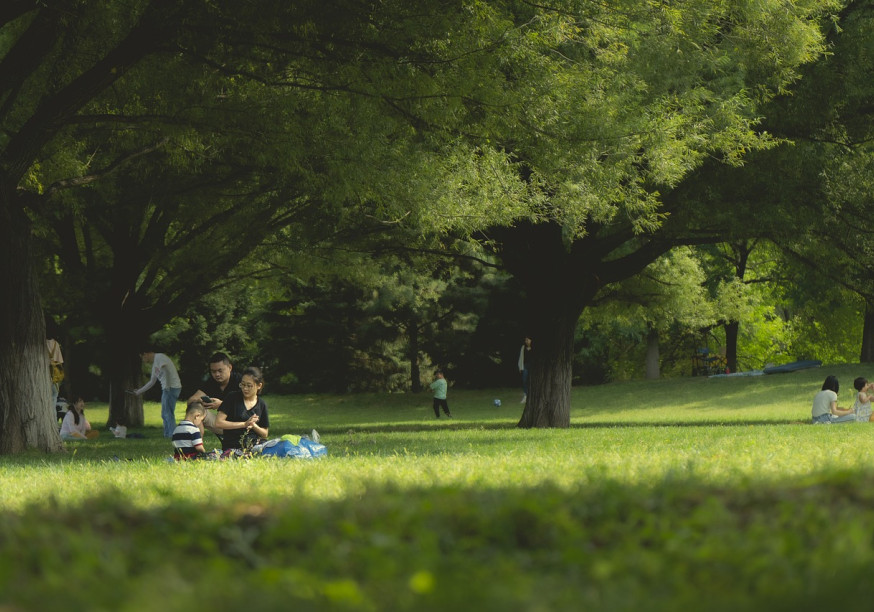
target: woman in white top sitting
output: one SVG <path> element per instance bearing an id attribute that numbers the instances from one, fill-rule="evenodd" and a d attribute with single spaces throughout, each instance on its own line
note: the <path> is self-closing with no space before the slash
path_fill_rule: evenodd
<path id="1" fill-rule="evenodd" d="M 63 440 L 90 440 L 98 437 L 99 432 L 92 429 L 90 424 L 84 415 L 84 408 L 85 404 L 84 399 L 80 396 L 75 398 L 74 402 L 70 405 L 61 425 L 60 435 Z"/>
<path id="2" fill-rule="evenodd" d="M 839 383 L 837 377 L 830 375 L 824 381 L 821 391 L 814 397 L 812 409 L 812 423 L 817 424 L 844 423 L 851 423 L 856 422 L 856 417 L 853 409 L 845 409 L 837 407 L 837 395 L 839 388 Z"/>
<path id="3" fill-rule="evenodd" d="M 853 407 L 853 409 L 857 422 L 870 422 L 872 420 L 872 396 L 871 392 L 874 387 L 874 383 L 869 383 L 865 377 L 859 377 L 854 380 L 854 387 L 857 391 L 856 398 Z"/>

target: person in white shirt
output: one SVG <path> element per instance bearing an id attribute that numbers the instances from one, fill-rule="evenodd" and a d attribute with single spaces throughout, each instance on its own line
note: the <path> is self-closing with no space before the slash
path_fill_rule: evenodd
<path id="1" fill-rule="evenodd" d="M 162 389 L 162 416 L 164 437 L 171 438 L 176 425 L 175 412 L 177 400 L 181 392 L 181 382 L 176 367 L 170 358 L 165 354 L 148 350 L 141 353 L 141 357 L 144 363 L 151 364 L 151 378 L 143 387 L 129 392 L 140 396 L 155 385 L 159 381 Z"/>
<path id="2" fill-rule="evenodd" d="M 874 390 L 874 383 L 869 383 L 867 379 L 863 377 L 859 377 L 854 380 L 854 387 L 857 392 L 855 401 L 852 409 L 856 417 L 856 421 L 865 423 L 874 421 L 874 414 L 872 414 L 872 400 L 874 396 L 871 391 Z"/>
<path id="3" fill-rule="evenodd" d="M 69 407 L 64 419 L 59 433 L 62 439 L 66 441 L 77 440 L 93 440 L 99 436 L 99 432 L 92 429 L 90 424 L 84 415 L 85 401 L 78 395 Z"/>
<path id="4" fill-rule="evenodd" d="M 839 390 L 839 382 L 836 376 L 830 375 L 825 379 L 820 392 L 818 392 L 814 398 L 812 408 L 812 423 L 817 424 L 848 423 L 856 422 L 856 417 L 853 409 L 846 409 L 838 407 L 837 402 L 837 397 Z"/>

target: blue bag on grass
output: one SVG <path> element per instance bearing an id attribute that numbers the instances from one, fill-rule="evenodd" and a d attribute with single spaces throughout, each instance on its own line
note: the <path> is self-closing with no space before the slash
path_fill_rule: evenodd
<path id="1" fill-rule="evenodd" d="M 325 456 L 328 452 L 324 445 L 313 442 L 305 437 L 301 437 L 296 445 L 292 440 L 287 439 L 283 439 L 267 442 L 261 452 L 262 455 L 267 456 L 299 458 L 311 458 Z"/>
<path id="2" fill-rule="evenodd" d="M 327 455 L 327 449 L 325 445 L 313 441 L 306 437 L 302 437 L 299 444 L 307 449 L 312 457 L 321 457 Z"/>

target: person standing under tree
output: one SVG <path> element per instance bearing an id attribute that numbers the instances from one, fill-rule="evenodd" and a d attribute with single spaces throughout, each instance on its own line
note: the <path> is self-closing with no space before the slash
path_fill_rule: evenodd
<path id="1" fill-rule="evenodd" d="M 448 418 L 452 418 L 448 405 L 447 398 L 447 383 L 442 370 L 435 370 L 435 379 L 429 386 L 433 393 L 433 408 L 436 418 L 440 418 L 440 409 L 442 409 Z"/>
<path id="2" fill-rule="evenodd" d="M 176 403 L 181 392 L 181 383 L 179 375 L 173 361 L 165 354 L 155 352 L 152 348 L 143 351 L 140 355 L 144 363 L 151 364 L 151 376 L 149 381 L 139 389 L 129 391 L 129 393 L 140 396 L 151 388 L 156 382 L 160 381 L 162 392 L 161 404 L 162 408 L 163 433 L 165 438 L 171 438 L 176 425 L 175 415 Z"/>
<path id="3" fill-rule="evenodd" d="M 519 371 L 522 377 L 522 381 L 523 395 L 520 403 L 526 403 L 529 391 L 529 370 L 533 355 L 532 350 L 532 338 L 525 335 L 520 352 L 518 362 Z"/>
<path id="4" fill-rule="evenodd" d="M 58 331 L 57 325 L 50 317 L 46 316 L 45 320 L 47 349 L 50 362 L 50 373 L 52 385 L 52 399 L 51 410 L 56 411 L 61 382 L 63 381 L 65 376 L 64 367 L 64 360 L 60 345 L 57 339 Z"/>

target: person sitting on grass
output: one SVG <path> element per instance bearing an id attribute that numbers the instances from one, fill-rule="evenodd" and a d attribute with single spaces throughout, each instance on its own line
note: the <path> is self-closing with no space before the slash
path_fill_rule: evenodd
<path id="1" fill-rule="evenodd" d="M 84 415 L 85 401 L 81 396 L 75 396 L 73 402 L 69 407 L 61 426 L 60 433 L 61 438 L 66 441 L 75 440 L 91 440 L 99 437 L 99 432 L 92 429 L 90 424 Z"/>
<path id="2" fill-rule="evenodd" d="M 268 437 L 269 419 L 267 405 L 260 396 L 264 383 L 260 368 L 248 367 L 242 373 L 242 379 L 239 385 L 240 390 L 227 394 L 217 413 L 216 427 L 223 430 L 222 445 L 223 452 L 234 449 L 248 450 Z"/>
<path id="3" fill-rule="evenodd" d="M 814 398 L 812 409 L 812 424 L 851 423 L 856 422 L 856 415 L 852 409 L 845 409 L 837 407 L 837 396 L 839 389 L 839 383 L 837 377 L 830 375 L 825 380 L 821 389 Z"/>
<path id="4" fill-rule="evenodd" d="M 854 380 L 854 387 L 857 391 L 856 398 L 853 406 L 853 410 L 857 422 L 868 422 L 872 421 L 872 398 L 874 398 L 871 393 L 874 388 L 874 383 L 869 383 L 865 377 L 859 377 Z"/>
<path id="5" fill-rule="evenodd" d="M 233 365 L 228 355 L 219 351 L 210 357 L 208 364 L 210 377 L 206 381 L 202 382 L 196 392 L 187 401 L 188 405 L 194 402 L 203 404 L 208 410 L 201 428 L 211 431 L 221 440 L 223 432 L 215 426 L 217 411 L 221 406 L 226 395 L 231 392 L 238 391 L 241 380 L 241 374 L 233 370 Z M 204 397 L 210 398 L 205 402 Z"/>
<path id="6" fill-rule="evenodd" d="M 208 410 L 198 403 L 192 403 L 187 408 L 184 420 L 180 421 L 173 431 L 172 440 L 174 448 L 174 459 L 179 460 L 197 459 L 205 453 L 202 436 L 202 423 Z"/>

